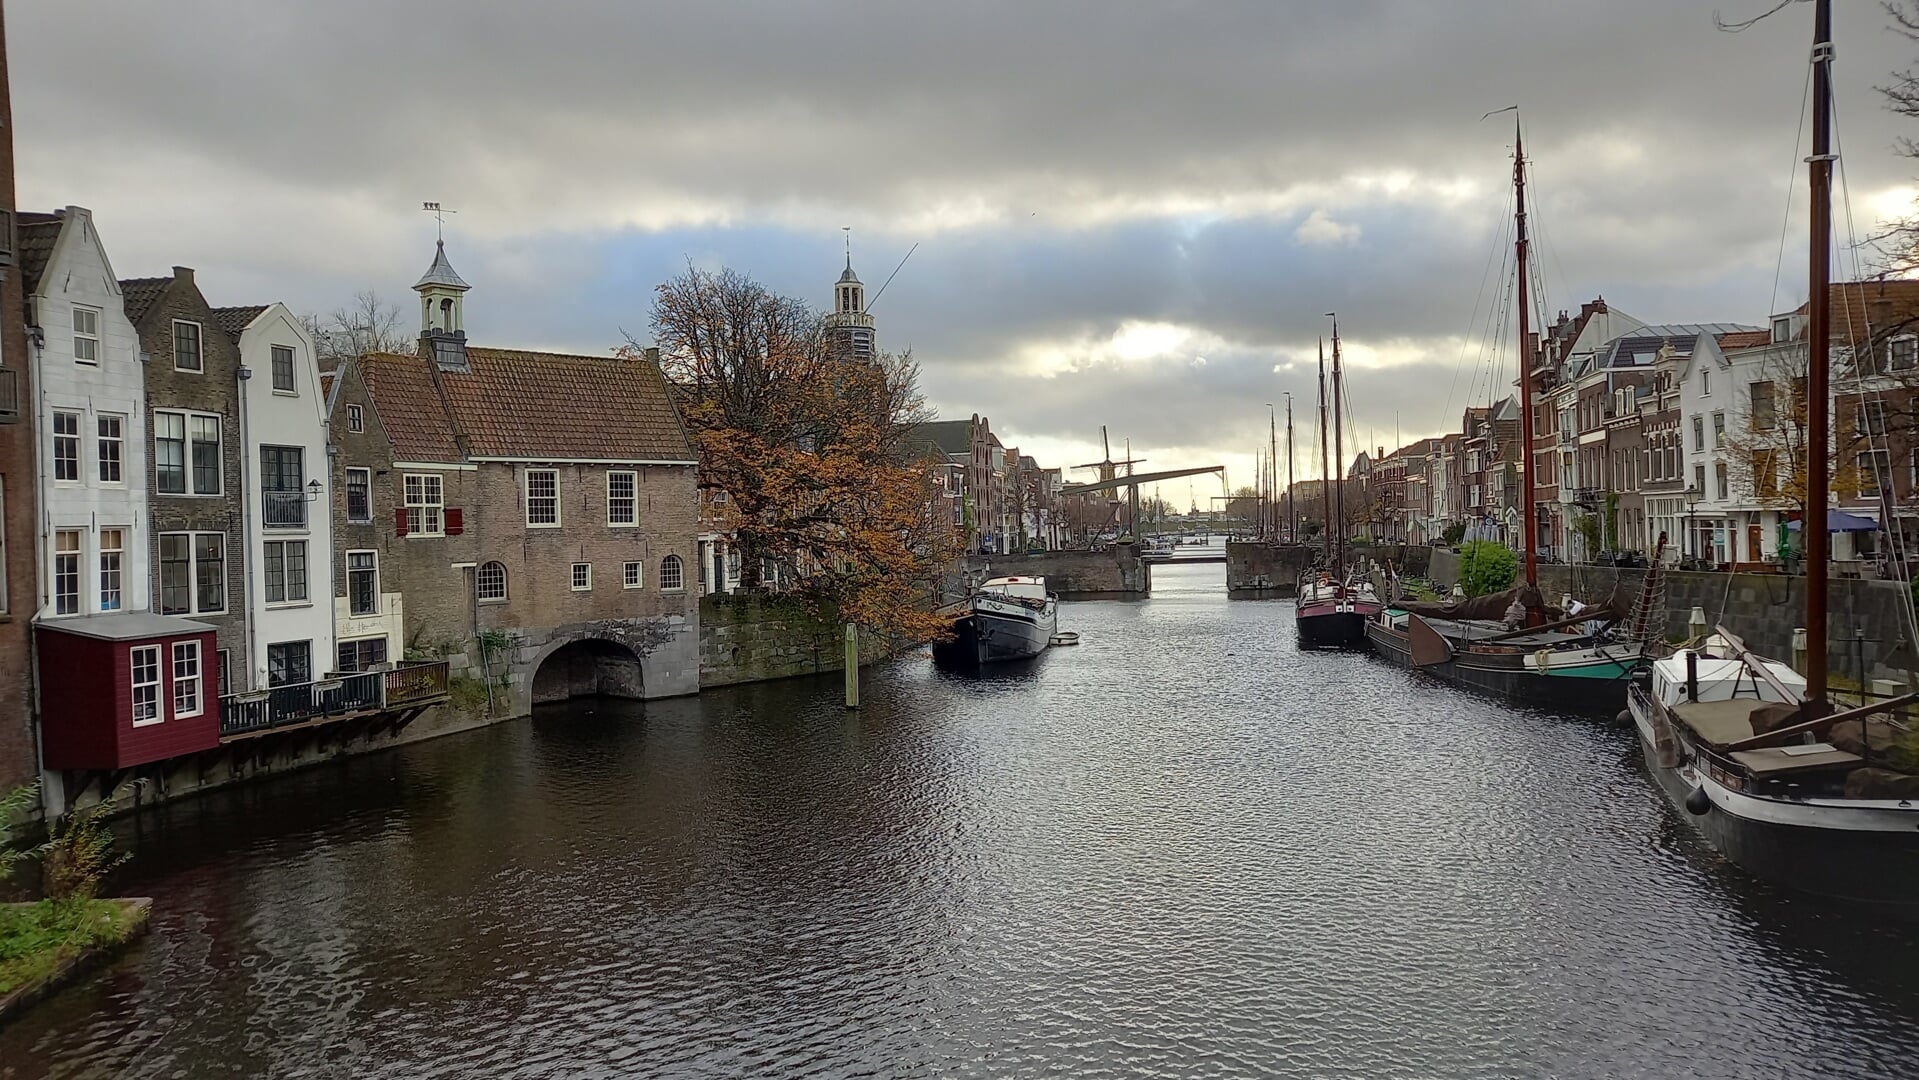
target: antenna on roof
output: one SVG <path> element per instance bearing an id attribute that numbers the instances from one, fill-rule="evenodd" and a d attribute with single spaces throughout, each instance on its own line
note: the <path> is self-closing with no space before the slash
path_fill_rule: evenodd
<path id="1" fill-rule="evenodd" d="M 437 201 L 427 201 L 422 204 L 423 212 L 432 213 L 436 219 L 436 241 L 443 244 L 443 235 L 444 217 L 448 214 L 456 214 L 457 210 L 443 209 L 441 203 Z"/>

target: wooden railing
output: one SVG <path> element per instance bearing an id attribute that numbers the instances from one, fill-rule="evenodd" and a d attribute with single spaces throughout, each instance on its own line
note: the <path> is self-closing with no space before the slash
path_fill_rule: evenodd
<path id="1" fill-rule="evenodd" d="M 345 674 L 243 694 L 228 694 L 221 697 L 220 734 L 225 737 L 274 729 L 325 718 L 370 713 L 430 702 L 447 694 L 448 666 L 445 661 L 404 664 L 392 670 Z"/>

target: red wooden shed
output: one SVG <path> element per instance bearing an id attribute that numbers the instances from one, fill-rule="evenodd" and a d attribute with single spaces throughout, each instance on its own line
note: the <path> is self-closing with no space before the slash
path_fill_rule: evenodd
<path id="1" fill-rule="evenodd" d="M 126 612 L 44 621 L 35 627 L 40 679 L 43 757 L 46 768 L 59 770 L 117 770 L 211 749 L 219 746 L 220 696 L 215 631 L 210 625 L 144 612 Z"/>

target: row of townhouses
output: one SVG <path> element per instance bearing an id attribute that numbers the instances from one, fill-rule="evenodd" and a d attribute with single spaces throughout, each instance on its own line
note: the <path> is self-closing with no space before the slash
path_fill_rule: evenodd
<path id="1" fill-rule="evenodd" d="M 1730 323 L 1647 324 L 1598 299 L 1560 316 L 1532 343 L 1534 506 L 1542 555 L 1576 562 L 1627 551 L 1710 566 L 1775 565 L 1795 550 L 1804 494 L 1806 308 L 1773 315 L 1765 327 Z M 1832 285 L 1834 501 L 1828 510 L 1836 560 L 1866 569 L 1919 540 L 1919 442 L 1915 442 L 1915 391 L 1919 391 L 1919 281 L 1883 280 Z M 1519 545 L 1523 518 L 1517 397 L 1464 414 L 1460 431 L 1380 452 L 1367 466 L 1369 523 L 1353 525 L 1383 539 L 1423 544 L 1452 532 Z"/>

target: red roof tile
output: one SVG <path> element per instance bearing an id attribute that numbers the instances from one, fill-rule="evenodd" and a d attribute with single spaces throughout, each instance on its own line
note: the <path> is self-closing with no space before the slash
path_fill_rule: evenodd
<path id="1" fill-rule="evenodd" d="M 458 432 L 471 456 L 548 460 L 571 459 L 693 461 L 693 454 L 665 380 L 655 364 L 643 360 L 469 347 L 469 372 L 440 372 L 437 390 L 429 360 L 415 355 L 375 354 L 360 362 L 371 395 L 401 460 L 450 461 L 461 459 Z"/>

